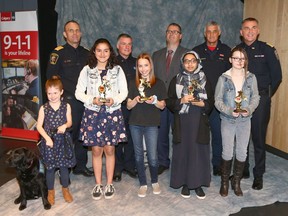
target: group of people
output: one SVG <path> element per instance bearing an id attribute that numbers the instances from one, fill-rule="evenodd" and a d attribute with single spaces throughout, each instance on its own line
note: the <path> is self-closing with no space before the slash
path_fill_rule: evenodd
<path id="1" fill-rule="evenodd" d="M 132 37 L 127 34 L 120 34 L 117 40 L 118 56 L 109 41 L 104 38 L 97 39 L 89 51 L 80 45 L 81 33 L 79 24 L 73 20 L 66 22 L 63 34 L 67 44 L 58 47 L 51 53 L 47 71 L 47 80 L 45 88 L 49 101 L 40 108 L 37 127 L 42 137 L 41 154 L 47 171 L 48 201 L 52 204 L 56 203 L 54 186 L 55 170 L 59 168 L 63 195 L 66 202 L 72 202 L 73 198 L 69 190 L 69 168 L 73 168 L 73 173 L 88 176 L 95 176 L 95 185 L 92 190 L 92 199 L 99 200 L 103 196 L 110 200 L 116 192 L 112 181 L 121 181 L 123 172 L 139 180 L 140 186 L 138 192 L 138 197 L 146 197 L 148 185 L 146 176 L 144 159 L 146 150 L 153 194 L 161 194 L 161 187 L 158 181 L 158 176 L 171 167 L 170 187 L 181 188 L 181 197 L 190 198 L 190 190 L 194 190 L 199 199 L 205 199 L 205 193 L 202 187 L 209 187 L 211 179 L 210 168 L 210 131 L 211 135 L 213 176 L 221 176 L 220 196 L 228 196 L 229 182 L 232 165 L 234 164 L 231 186 L 237 196 L 243 195 L 240 185 L 241 178 L 250 177 L 247 153 L 250 134 L 254 145 L 255 165 L 253 171 L 254 179 L 252 188 L 260 191 L 263 187 L 263 176 L 265 172 L 265 140 L 270 111 L 271 97 L 281 82 L 282 74 L 279 60 L 275 48 L 258 40 L 259 32 L 258 21 L 254 17 L 243 20 L 241 29 L 242 43 L 232 49 L 220 41 L 221 30 L 219 24 L 213 21 L 208 23 L 204 29 L 205 42 L 191 50 L 181 47 L 182 31 L 178 23 L 169 24 L 166 31 L 166 47 L 152 54 L 142 53 L 135 59 L 132 55 Z M 92 158 L 93 170 L 87 168 L 87 147 L 92 147 Z M 105 188 L 102 180 L 102 155 L 106 157 L 106 181 Z M 168 137 L 172 127 L 173 142 L 172 160 L 170 166 L 170 141 Z M 66 130 L 72 126 L 74 148 L 66 143 L 71 133 Z M 236 156 L 233 163 L 234 147 Z"/>

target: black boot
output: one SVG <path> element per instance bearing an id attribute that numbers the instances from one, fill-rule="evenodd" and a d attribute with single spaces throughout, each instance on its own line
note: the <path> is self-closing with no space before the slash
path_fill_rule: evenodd
<path id="1" fill-rule="evenodd" d="M 241 162 L 236 159 L 235 158 L 234 165 L 234 171 L 233 177 L 231 181 L 231 186 L 234 191 L 235 195 L 239 196 L 243 196 L 243 193 L 240 186 L 241 177 L 242 177 L 245 164 L 245 160 L 244 162 Z"/>
<path id="2" fill-rule="evenodd" d="M 222 159 L 221 164 L 221 185 L 220 192 L 219 192 L 221 196 L 226 197 L 228 195 L 229 185 L 229 176 L 230 176 L 232 160 L 225 161 L 227 160 Z"/>

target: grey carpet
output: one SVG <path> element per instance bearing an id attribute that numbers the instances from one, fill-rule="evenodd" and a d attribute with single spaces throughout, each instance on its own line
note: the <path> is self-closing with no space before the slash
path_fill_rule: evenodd
<path id="1" fill-rule="evenodd" d="M 91 199 L 91 191 L 94 186 L 95 182 L 93 177 L 88 178 L 71 174 L 72 183 L 70 189 L 74 198 L 73 202 L 69 204 L 64 202 L 61 191 L 58 178 L 55 183 L 56 195 L 55 205 L 49 210 L 44 210 L 41 200 L 29 200 L 26 209 L 20 212 L 18 209 L 19 205 L 12 203 L 19 193 L 19 188 L 15 179 L 11 180 L 0 188 L 0 209 L 1 215 L 58 215 L 77 215 L 81 216 L 90 215 L 113 215 L 117 216 L 123 215 L 128 216 L 132 215 L 147 216 L 151 215 L 166 216 L 184 215 L 211 216 L 223 216 L 238 212 L 242 207 L 261 206 L 273 203 L 277 201 L 288 202 L 288 195 L 287 191 L 288 185 L 288 162 L 284 159 L 271 154 L 267 152 L 267 166 L 266 173 L 264 177 L 264 187 L 261 191 L 256 191 L 251 188 L 253 177 L 241 181 L 242 189 L 244 193 L 244 197 L 237 197 L 230 189 L 228 197 L 224 198 L 219 195 L 220 177 L 212 177 L 210 188 L 204 188 L 206 195 L 206 199 L 200 200 L 196 198 L 194 191 L 191 191 L 191 198 L 185 199 L 180 196 L 180 189 L 176 190 L 169 187 L 169 178 L 170 172 L 168 171 L 159 176 L 159 181 L 162 191 L 161 195 L 153 195 L 151 185 L 149 185 L 147 197 L 143 198 L 137 197 L 138 184 L 138 180 L 131 178 L 123 173 L 121 182 L 115 183 L 116 193 L 113 199 L 109 200 L 102 199 L 98 201 Z M 253 168 L 253 151 L 250 151 L 251 164 Z M 105 175 L 103 175 L 103 183 L 105 183 Z M 148 178 L 150 177 L 147 171 Z"/>

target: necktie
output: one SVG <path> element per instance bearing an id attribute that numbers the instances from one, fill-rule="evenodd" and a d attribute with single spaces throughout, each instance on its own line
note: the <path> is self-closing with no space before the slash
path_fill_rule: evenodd
<path id="1" fill-rule="evenodd" d="M 172 58 L 173 50 L 168 50 L 168 54 L 166 60 L 166 73 L 170 72 L 169 71 L 170 66 Z"/>

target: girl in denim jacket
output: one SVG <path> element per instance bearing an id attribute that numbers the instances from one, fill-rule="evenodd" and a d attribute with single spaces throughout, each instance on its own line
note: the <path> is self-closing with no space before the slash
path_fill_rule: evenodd
<path id="1" fill-rule="evenodd" d="M 221 175 L 221 182 L 220 195 L 224 197 L 228 195 L 229 183 L 229 179 L 233 157 L 234 142 L 236 146 L 235 149 L 236 157 L 234 162 L 233 177 L 231 183 L 232 188 L 237 196 L 243 196 L 243 193 L 240 187 L 240 181 L 242 176 L 246 158 L 247 156 L 247 148 L 249 141 L 251 125 L 251 120 L 252 114 L 257 107 L 258 106 L 260 97 L 258 92 L 256 76 L 248 71 L 247 72 L 248 64 L 248 60 L 246 52 L 243 48 L 234 48 L 229 59 L 233 67 L 221 75 L 218 80 L 215 91 L 215 107 L 220 111 L 222 142 L 223 148 L 222 152 Z"/>
<path id="2" fill-rule="evenodd" d="M 128 92 L 125 74 L 120 66 L 116 64 L 116 58 L 115 53 L 109 41 L 103 38 L 96 40 L 90 51 L 88 63 L 81 71 L 78 80 L 75 93 L 75 97 L 79 100 L 84 103 L 85 108 L 80 129 L 80 138 L 83 142 L 83 146 L 92 146 L 92 160 L 96 183 L 92 191 L 92 199 L 99 200 L 103 194 L 106 199 L 110 199 L 114 196 L 115 190 L 113 183 L 113 176 L 115 164 L 115 146 L 120 142 L 126 142 L 126 131 L 123 117 L 121 109 L 121 103 L 126 99 Z M 102 185 L 102 156 L 104 152 L 106 159 L 106 171 L 107 181 L 105 190 Z"/>

